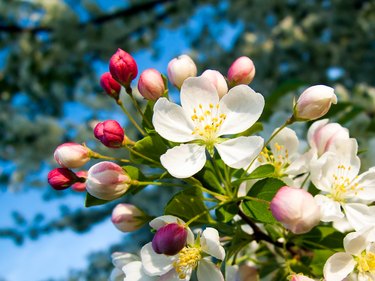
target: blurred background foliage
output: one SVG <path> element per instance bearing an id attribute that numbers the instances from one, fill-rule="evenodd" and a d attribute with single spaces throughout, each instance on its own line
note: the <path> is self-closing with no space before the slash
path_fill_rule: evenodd
<path id="1" fill-rule="evenodd" d="M 197 63 L 200 72 L 207 68 L 220 70 L 224 74 L 237 57 L 245 55 L 253 59 L 256 67 L 256 76 L 251 86 L 266 96 L 267 105 L 262 120 L 273 123 L 281 122 L 279 115 L 291 111 L 292 100 L 306 85 L 325 84 L 335 87 L 340 102 L 331 112 L 329 117 L 350 129 L 352 136 L 358 138 L 361 150 L 367 150 L 364 166 L 375 165 L 375 118 L 375 1 L 311 0 L 307 1 L 283 0 L 128 0 L 119 1 L 85 0 L 0 0 L 0 127 L 2 131 L 0 141 L 0 181 L 3 192 L 21 192 L 26 189 L 39 188 L 43 197 L 49 200 L 72 193 L 55 193 L 46 186 L 46 173 L 53 166 L 52 155 L 56 146 L 65 141 L 86 142 L 93 148 L 109 153 L 123 153 L 106 151 L 92 137 L 92 121 L 117 118 L 120 112 L 113 101 L 103 94 L 98 82 L 101 74 L 106 71 L 108 60 L 118 47 L 140 58 L 146 51 L 156 63 L 163 56 L 170 59 L 180 54 L 168 47 L 179 42 L 156 44 L 170 32 L 180 32 L 184 47 Z M 15 227 L 0 228 L 0 237 L 12 239 L 20 245 L 26 237 L 35 239 L 41 235 L 68 228 L 78 232 L 88 231 L 97 223 L 109 218 L 113 205 L 109 204 L 98 209 L 83 209 L 71 210 L 66 206 L 61 208 L 61 215 L 47 222 L 40 213 L 31 221 L 27 221 L 21 212 L 13 212 Z M 110 269 L 109 253 L 117 249 L 136 251 L 136 246 L 149 238 L 148 230 L 142 230 L 107 251 L 90 255 L 90 268 L 67 273 L 67 280 L 106 280 Z M 146 209 L 154 215 L 160 214 L 160 203 L 168 199 L 171 191 L 161 192 L 155 189 L 148 192 L 147 197 L 126 199 Z M 126 133 L 136 138 L 135 133 L 130 127 Z M 166 63 L 163 62 L 162 72 L 166 73 Z M 154 65 L 140 65 L 143 69 Z"/>

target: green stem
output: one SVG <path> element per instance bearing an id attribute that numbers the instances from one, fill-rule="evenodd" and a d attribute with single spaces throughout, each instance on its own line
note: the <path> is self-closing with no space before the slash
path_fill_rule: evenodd
<path id="1" fill-rule="evenodd" d="M 230 186 L 224 178 L 222 173 L 216 162 L 216 159 L 214 157 L 210 157 L 212 158 L 210 159 L 213 165 L 215 171 L 217 175 L 223 183 L 226 190 L 226 194 L 231 197 L 232 197 L 232 193 L 230 189 Z"/>
<path id="2" fill-rule="evenodd" d="M 202 191 L 207 193 L 222 201 L 228 199 L 227 197 L 221 194 L 210 190 L 206 188 L 202 185 L 200 181 L 193 177 L 189 177 L 191 178 L 181 179 L 184 181 L 189 184 L 190 184 L 195 187 L 200 188 Z M 224 191 L 223 189 L 222 191 Z"/>
<path id="3" fill-rule="evenodd" d="M 139 105 L 132 92 L 132 88 L 130 87 L 125 87 L 126 91 L 129 95 L 130 96 L 133 103 L 137 110 L 140 114 L 142 118 L 146 124 L 149 128 L 153 128 L 152 124 L 150 124 Z"/>
<path id="4" fill-rule="evenodd" d="M 123 104 L 121 100 L 117 100 L 117 104 L 121 107 L 122 110 L 126 115 L 131 122 L 143 136 L 146 136 L 146 134 L 143 129 L 139 126 L 133 117 L 132 117 Z"/>
<path id="5" fill-rule="evenodd" d="M 162 165 L 158 162 L 152 159 L 137 151 L 131 148 L 126 145 L 124 147 L 132 153 L 146 160 L 147 161 L 148 161 L 158 166 L 160 166 Z"/>
<path id="6" fill-rule="evenodd" d="M 100 154 L 91 150 L 90 151 L 90 157 L 96 159 L 102 159 L 111 160 L 127 163 L 131 162 L 130 160 L 117 158 L 103 155 Z"/>
<path id="7" fill-rule="evenodd" d="M 263 203 L 267 205 L 270 205 L 270 202 L 259 198 L 248 196 L 245 196 L 237 198 L 238 201 L 240 201 L 244 199 L 258 202 Z"/>
<path id="8" fill-rule="evenodd" d="M 207 209 L 203 212 L 195 216 L 191 219 L 185 224 L 187 226 L 193 222 L 198 219 L 202 216 L 209 213 L 210 211 L 218 208 L 226 204 L 231 203 L 231 201 L 226 201 L 222 202 L 212 207 Z"/>

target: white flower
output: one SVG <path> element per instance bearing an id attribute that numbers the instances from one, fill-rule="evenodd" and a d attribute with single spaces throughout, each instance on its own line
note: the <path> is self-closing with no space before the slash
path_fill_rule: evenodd
<path id="1" fill-rule="evenodd" d="M 197 269 L 197 276 L 199 281 L 224 281 L 223 275 L 218 267 L 214 263 L 210 261 L 209 257 L 203 257 L 207 254 L 220 260 L 224 260 L 225 254 L 224 248 L 220 244 L 218 231 L 213 228 L 207 227 L 195 242 L 191 231 L 188 227 L 188 233 L 187 246 L 182 249 L 179 253 L 173 256 L 169 256 L 155 253 L 151 242 L 145 245 L 141 250 L 141 256 L 143 268 L 142 270 L 149 276 L 161 276 L 163 281 L 173 281 L 190 280 L 193 269 Z M 159 228 L 168 223 L 177 222 L 181 223 L 181 220 L 172 216 L 162 216 L 150 222 L 151 226 Z M 143 281 L 143 279 L 132 279 L 132 281 Z"/>
<path id="2" fill-rule="evenodd" d="M 112 271 L 109 280 L 112 281 L 123 281 L 125 276 L 125 274 L 122 269 L 126 264 L 140 260 L 138 259 L 140 258 L 135 255 L 129 253 L 123 252 L 114 252 L 111 257 L 112 257 L 112 262 L 115 267 Z"/>
<path id="3" fill-rule="evenodd" d="M 345 252 L 334 253 L 326 262 L 323 270 L 325 281 L 341 281 L 350 274 L 352 278 L 349 280 L 368 281 L 375 280 L 375 252 L 374 233 L 374 227 L 366 227 L 360 231 L 349 233 L 344 239 L 344 246 Z"/>
<path id="4" fill-rule="evenodd" d="M 204 77 L 193 77 L 185 80 L 181 89 L 181 106 L 172 103 L 165 98 L 159 98 L 154 107 L 153 123 L 156 131 L 164 138 L 174 142 L 185 143 L 168 150 L 160 159 L 162 164 L 172 176 L 179 178 L 190 177 L 202 169 L 206 161 L 205 148 L 213 156 L 215 147 L 222 160 L 229 166 L 235 168 L 242 168 L 248 165 L 259 153 L 263 145 L 263 138 L 255 136 L 247 137 L 242 136 L 237 138 L 226 140 L 219 136 L 236 134 L 244 131 L 253 125 L 261 115 L 264 105 L 264 100 L 263 96 L 255 92 L 249 87 L 245 85 L 240 85 L 233 88 L 220 100 L 217 91 L 210 81 Z"/>
<path id="5" fill-rule="evenodd" d="M 345 141 L 343 139 L 338 147 L 337 145 L 336 151 L 327 152 L 318 159 L 311 163 L 311 179 L 313 183 L 324 195 L 319 194 L 315 196 L 316 202 L 320 205 L 322 213 L 322 221 L 326 222 L 335 221 L 344 217 L 343 209 L 348 221 L 355 230 L 359 230 L 366 225 L 375 224 L 375 206 L 367 206 L 367 204 L 375 200 L 375 169 L 371 169 L 358 176 L 360 165 L 360 160 L 357 154 L 357 143 L 355 139 L 349 139 Z"/>

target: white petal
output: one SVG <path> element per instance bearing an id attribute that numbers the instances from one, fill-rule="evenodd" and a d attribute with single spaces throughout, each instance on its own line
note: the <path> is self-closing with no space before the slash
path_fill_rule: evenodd
<path id="1" fill-rule="evenodd" d="M 218 231 L 216 229 L 209 227 L 207 227 L 203 232 L 201 238 L 201 246 L 203 251 L 208 254 L 220 260 L 223 260 L 225 256 L 225 251 L 224 249 L 220 244 L 219 238 L 220 239 Z"/>
<path id="2" fill-rule="evenodd" d="M 123 281 L 156 281 L 159 277 L 155 277 L 149 276 L 144 272 L 142 262 L 138 261 L 134 261 L 124 266 L 122 269 L 125 274 L 125 279 L 124 277 Z"/>
<path id="3" fill-rule="evenodd" d="M 195 139 L 195 137 L 192 133 L 193 131 L 194 125 L 184 111 L 180 106 L 169 101 L 165 98 L 161 98 L 154 104 L 154 112 L 152 121 L 156 131 L 164 138 L 171 141 L 178 142 L 187 142 Z"/>
<path id="4" fill-rule="evenodd" d="M 223 97 L 220 101 L 220 105 L 219 112 L 227 115 L 223 123 L 219 130 L 218 135 L 234 134 L 242 132 L 251 127 L 259 118 L 263 110 L 264 106 L 264 97 L 260 94 L 253 91 L 249 86 L 245 85 L 238 85 L 229 90 L 228 94 Z"/>
<path id="5" fill-rule="evenodd" d="M 215 266 L 212 262 L 202 259 L 198 264 L 197 273 L 197 277 L 198 281 L 224 281 L 224 278 L 219 268 Z"/>
<path id="6" fill-rule="evenodd" d="M 307 140 L 310 146 L 316 148 L 318 151 L 318 149 L 316 146 L 316 144 L 319 140 L 317 135 L 316 132 L 323 127 L 329 122 L 329 119 L 324 119 L 316 121 L 309 127 L 307 135 Z M 314 141 L 314 136 L 317 139 L 315 140 Z"/>
<path id="7" fill-rule="evenodd" d="M 343 233 L 349 232 L 354 230 L 355 229 L 351 226 L 346 217 L 344 217 L 344 218 L 336 220 L 333 223 L 333 227 L 339 231 Z"/>
<path id="8" fill-rule="evenodd" d="M 317 194 L 314 198 L 316 202 L 320 207 L 321 213 L 321 221 L 325 222 L 329 222 L 334 221 L 338 219 L 340 219 L 344 217 L 344 215 L 342 211 L 339 203 L 323 195 Z"/>
<path id="9" fill-rule="evenodd" d="M 343 241 L 344 248 L 346 252 L 352 255 L 357 255 L 361 254 L 363 250 L 365 250 L 369 243 L 369 238 L 370 238 L 373 231 L 374 230 L 370 227 L 365 227 L 367 228 L 364 228 L 360 231 L 352 232 L 346 235 Z"/>
<path id="10" fill-rule="evenodd" d="M 209 104 L 215 105 L 219 103 L 219 96 L 216 89 L 212 84 L 209 79 L 205 77 L 199 76 L 201 77 L 191 77 L 185 80 L 181 88 L 181 104 L 183 109 L 189 118 L 195 114 L 194 109 L 199 111 L 200 105 L 205 109 L 209 109 Z"/>
<path id="11" fill-rule="evenodd" d="M 356 263 L 350 254 L 340 252 L 333 255 L 326 261 L 323 271 L 324 275 L 326 281 L 341 281 L 354 270 Z"/>
<path id="12" fill-rule="evenodd" d="M 286 150 L 289 157 L 296 153 L 298 149 L 299 145 L 299 141 L 295 131 L 287 127 L 283 129 L 271 140 L 270 145 L 273 154 L 280 154 L 280 152 L 275 146 L 276 142 L 279 145 L 283 146 L 282 151 L 284 154 L 283 156 L 285 156 L 285 152 Z M 279 129 L 275 129 L 275 131 Z"/>
<path id="13" fill-rule="evenodd" d="M 370 170 L 360 175 L 353 181 L 352 185 L 357 184 L 358 184 L 358 188 L 357 186 L 356 191 L 355 197 L 364 201 L 369 202 L 375 201 L 375 170 Z"/>
<path id="14" fill-rule="evenodd" d="M 125 276 L 123 271 L 120 269 L 115 267 L 112 271 L 109 278 L 109 281 L 122 281 L 124 280 L 124 276 Z"/>
<path id="15" fill-rule="evenodd" d="M 137 261 L 141 259 L 137 256 L 136 255 L 125 252 L 113 252 L 111 256 L 113 265 L 118 268 L 122 268 L 124 265 L 129 263 L 133 261 Z"/>
<path id="16" fill-rule="evenodd" d="M 176 258 L 176 256 L 167 256 L 163 254 L 159 254 L 155 253 L 152 247 L 152 243 L 150 242 L 142 247 L 141 251 L 141 255 L 142 263 L 143 264 L 145 273 L 152 276 L 158 276 L 162 275 L 166 273 L 173 268 L 173 262 Z"/>
<path id="17" fill-rule="evenodd" d="M 160 281 L 186 281 L 190 280 L 190 274 L 187 275 L 185 279 L 180 279 L 178 276 L 177 272 L 173 269 L 172 270 L 165 274 L 159 277 L 161 278 L 157 280 Z"/>
<path id="18" fill-rule="evenodd" d="M 346 203 L 348 204 L 343 204 L 343 208 L 345 212 L 345 214 L 349 222 L 355 230 L 359 230 L 366 226 L 373 225 L 375 225 L 375 206 L 368 206 L 364 204 L 358 203 Z"/>
<path id="19" fill-rule="evenodd" d="M 170 149 L 164 154 L 160 157 L 161 163 L 168 171 L 171 175 L 177 178 L 187 178 L 193 175 L 199 171 L 204 167 L 206 161 L 205 148 L 206 147 L 195 144 L 184 144 L 177 146 Z"/>
<path id="20" fill-rule="evenodd" d="M 261 151 L 263 147 L 264 141 L 261 137 L 254 136 L 246 137 L 242 136 L 237 138 L 228 140 L 221 143 L 214 144 L 220 156 L 224 163 L 233 168 L 237 169 L 247 167 L 251 162 Z"/>

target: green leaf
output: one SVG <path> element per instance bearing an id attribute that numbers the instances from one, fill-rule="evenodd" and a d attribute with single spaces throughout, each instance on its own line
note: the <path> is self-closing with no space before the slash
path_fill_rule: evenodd
<path id="1" fill-rule="evenodd" d="M 257 182 L 250 190 L 247 195 L 256 198 L 264 200 L 270 202 L 273 198 L 278 190 L 286 184 L 280 180 L 272 178 L 268 178 Z M 276 223 L 276 221 L 269 209 L 269 204 L 257 201 L 251 200 L 247 200 L 242 203 L 242 207 L 243 211 L 248 217 L 260 222 L 267 223 Z"/>
<path id="2" fill-rule="evenodd" d="M 206 163 L 203 169 L 195 175 L 195 178 L 199 180 L 202 184 L 205 187 L 211 190 L 220 192 L 222 189 L 221 183 L 218 178 L 216 174 L 215 170 L 211 162 L 212 161 L 206 161 Z M 220 169 L 222 162 L 223 161 L 219 160 L 217 162 Z M 224 173 L 223 169 L 222 171 L 221 169 L 222 173 Z"/>
<path id="3" fill-rule="evenodd" d="M 86 192 L 85 205 L 85 207 L 89 207 L 101 205 L 105 204 L 111 201 L 100 199 L 99 199 L 91 195 L 90 193 Z"/>
<path id="4" fill-rule="evenodd" d="M 327 259 L 335 253 L 335 251 L 327 249 L 328 250 L 314 250 L 314 253 L 313 258 L 310 265 L 311 271 L 315 276 L 322 276 L 323 274 L 323 269 Z"/>
<path id="5" fill-rule="evenodd" d="M 241 133 L 236 135 L 236 137 L 239 136 L 249 136 L 254 135 L 254 134 L 263 130 L 263 124 L 261 122 L 257 122 L 254 124 L 248 129 Z"/>
<path id="6" fill-rule="evenodd" d="M 345 235 L 342 233 L 329 226 L 318 226 L 309 232 L 303 235 L 298 236 L 293 240 L 296 244 L 312 249 L 333 249 L 338 251 L 343 250 L 343 240 Z"/>
<path id="7" fill-rule="evenodd" d="M 227 261 L 231 257 L 238 253 L 242 248 L 248 246 L 251 241 L 252 241 L 252 237 L 246 233 L 241 230 L 240 226 L 238 226 L 234 235 L 232 239 L 228 245 L 226 252 L 227 257 Z"/>
<path id="8" fill-rule="evenodd" d="M 200 189 L 193 187 L 189 187 L 173 196 L 173 197 L 167 204 L 165 208 L 165 215 L 173 215 L 178 217 L 182 219 L 186 222 L 196 216 L 202 214 L 199 218 L 192 223 L 192 225 L 197 224 L 205 224 L 214 222 L 209 213 L 204 203 L 202 193 Z"/>
<path id="9" fill-rule="evenodd" d="M 237 203 L 230 203 L 232 204 L 227 204 L 215 210 L 215 212 L 217 220 L 218 220 L 225 223 L 231 221 L 236 214 L 237 214 L 239 209 Z"/>
<path id="10" fill-rule="evenodd" d="M 146 123 L 145 120 L 142 120 L 142 125 L 146 130 L 147 131 L 152 130 L 155 128 L 149 126 L 148 124 L 152 125 L 153 109 L 155 102 L 155 101 L 150 100 L 149 102 L 148 100 L 146 107 L 144 111 L 144 116 L 147 121 Z"/>
<path id="11" fill-rule="evenodd" d="M 234 185 L 238 185 L 243 182 L 249 180 L 257 179 L 266 178 L 274 176 L 274 173 L 275 169 L 273 165 L 267 164 L 266 165 L 262 165 L 256 168 L 252 173 L 241 179 L 237 180 L 234 182 L 233 183 Z"/>
<path id="12" fill-rule="evenodd" d="M 136 143 L 133 148 L 135 151 L 140 153 L 157 162 L 160 162 L 160 156 L 166 152 L 168 148 L 165 144 L 163 140 L 158 134 L 154 133 L 151 134 L 136 142 Z M 142 164 L 155 165 L 141 157 L 131 152 L 130 155 L 131 160 L 135 162 L 135 163 Z"/>

